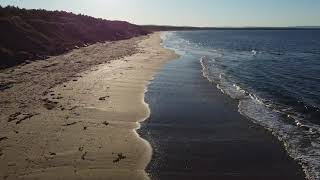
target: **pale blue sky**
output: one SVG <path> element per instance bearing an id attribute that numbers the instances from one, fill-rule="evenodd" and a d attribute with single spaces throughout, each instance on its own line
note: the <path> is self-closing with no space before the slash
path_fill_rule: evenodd
<path id="1" fill-rule="evenodd" d="M 96 17 L 114 20 L 125 20 L 133 23 L 140 24 L 183 25 L 198 26 L 288 26 L 304 26 L 315 25 L 320 26 L 320 0 L 0 0 L 0 5 L 15 5 L 26 8 L 39 8 L 53 10 L 62 10 L 85 14 Z"/>

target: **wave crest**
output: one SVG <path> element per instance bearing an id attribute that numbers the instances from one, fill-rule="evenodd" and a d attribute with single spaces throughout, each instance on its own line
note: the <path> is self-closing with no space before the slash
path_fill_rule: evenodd
<path id="1" fill-rule="evenodd" d="M 249 118 L 253 122 L 262 126 L 270 131 L 281 141 L 282 141 L 287 151 L 292 158 L 299 161 L 303 168 L 308 179 L 313 180 L 320 180 L 320 127 L 313 124 L 311 125 L 306 123 L 295 113 L 290 111 L 290 109 L 281 109 L 271 102 L 263 99 L 254 94 L 247 91 L 228 78 L 223 71 L 219 68 L 214 59 L 211 59 L 206 56 L 200 57 L 200 62 L 202 66 L 202 72 L 204 77 L 205 77 L 210 81 L 216 83 L 218 90 L 219 88 L 222 92 L 239 101 L 238 110 L 241 114 Z"/>

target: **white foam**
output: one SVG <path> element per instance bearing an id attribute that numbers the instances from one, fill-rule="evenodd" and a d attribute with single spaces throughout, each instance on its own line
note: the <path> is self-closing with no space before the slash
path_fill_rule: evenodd
<path id="1" fill-rule="evenodd" d="M 264 103 L 264 100 L 253 94 L 246 92 L 243 88 L 227 79 L 221 70 L 215 68 L 210 62 L 213 62 L 207 57 L 202 57 L 200 60 L 202 67 L 203 76 L 207 78 L 208 80 L 217 84 L 217 88 L 221 90 L 224 93 L 235 99 L 239 100 L 239 112 L 254 122 L 264 127 L 269 130 L 284 144 L 287 151 L 290 156 L 298 161 L 302 166 L 308 179 L 313 180 L 320 180 L 320 128 L 315 125 L 304 124 L 298 117 L 291 115 L 287 115 L 291 118 L 295 120 L 295 124 L 286 123 L 282 117 L 283 111 L 275 109 L 273 105 Z M 310 128 L 310 130 L 305 130 L 301 128 Z M 216 70 L 218 72 L 209 72 Z M 293 109 L 286 109 L 289 111 Z M 309 147 L 305 144 L 309 144 Z"/>
<path id="2" fill-rule="evenodd" d="M 313 124 L 306 124 L 300 115 L 292 113 L 292 108 L 278 108 L 271 102 L 266 101 L 256 95 L 245 90 L 238 84 L 229 79 L 223 69 L 219 67 L 219 63 L 216 58 L 221 58 L 224 54 L 219 50 L 206 49 L 200 46 L 202 45 L 193 46 L 192 43 L 181 40 L 183 38 L 175 37 L 170 37 L 170 44 L 169 48 L 176 50 L 177 52 L 181 51 L 193 55 L 197 55 L 194 57 L 201 57 L 200 60 L 203 76 L 207 78 L 208 80 L 217 84 L 217 88 L 221 90 L 224 93 L 239 101 L 239 112 L 254 122 L 264 127 L 269 130 L 284 144 L 287 151 L 290 156 L 298 161 L 302 166 L 308 179 L 313 180 L 320 180 L 320 127 Z M 284 119 L 287 115 L 295 123 L 287 123 Z M 251 50 L 253 55 L 257 55 L 259 52 L 255 50 Z"/>
<path id="3" fill-rule="evenodd" d="M 255 50 L 253 50 L 251 51 L 254 56 L 257 55 L 257 51 Z"/>

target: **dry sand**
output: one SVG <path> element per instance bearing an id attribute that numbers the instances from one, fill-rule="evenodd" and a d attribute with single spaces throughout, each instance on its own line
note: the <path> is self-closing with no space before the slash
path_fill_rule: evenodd
<path id="1" fill-rule="evenodd" d="M 135 130 L 139 127 L 139 123 L 149 117 L 149 110 L 148 105 L 144 103 L 144 93 L 148 83 L 165 62 L 176 57 L 175 53 L 161 47 L 159 32 L 146 37 L 135 38 L 128 40 L 109 43 L 100 43 L 76 50 L 64 55 L 53 57 L 45 61 L 34 62 L 14 69 L 4 71 L 0 73 L 0 108 L 1 112 L 0 127 L 0 179 L 117 179 L 149 179 L 144 170 L 151 158 L 152 149 L 146 141 L 139 137 Z"/>

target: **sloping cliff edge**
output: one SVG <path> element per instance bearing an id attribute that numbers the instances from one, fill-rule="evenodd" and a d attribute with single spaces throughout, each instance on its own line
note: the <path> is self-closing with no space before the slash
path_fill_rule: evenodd
<path id="1" fill-rule="evenodd" d="M 97 42 L 112 41 L 127 39 L 138 36 L 147 34 L 150 32 L 146 28 L 123 21 L 112 21 L 79 14 L 79 15 L 63 11 L 32 10 L 22 9 L 10 6 L 4 7 L 0 7 L 0 69 L 11 67 L 19 64 L 26 63 L 34 60 L 45 59 L 49 56 L 52 56 L 61 54 L 76 48 L 86 46 Z"/>

